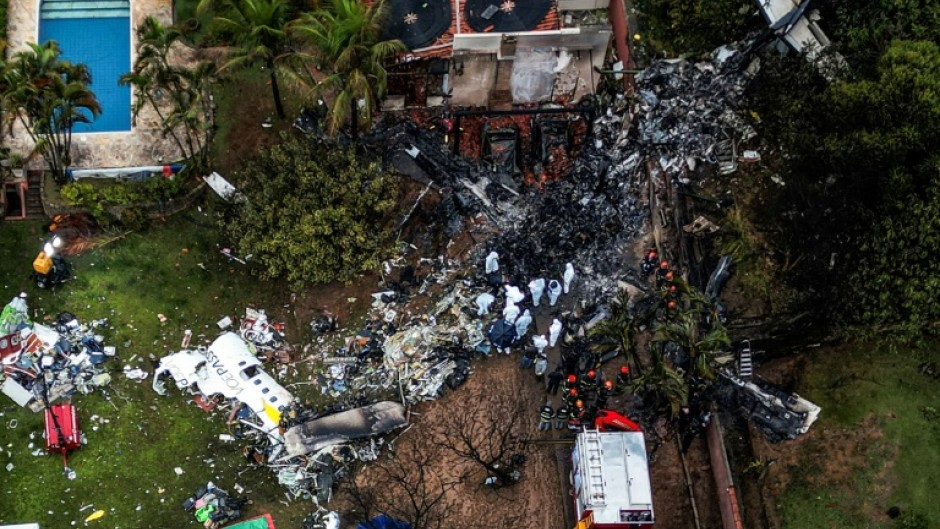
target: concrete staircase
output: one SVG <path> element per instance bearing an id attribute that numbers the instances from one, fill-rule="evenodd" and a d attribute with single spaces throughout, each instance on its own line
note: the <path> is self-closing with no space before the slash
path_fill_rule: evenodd
<path id="1" fill-rule="evenodd" d="M 496 82 L 489 95 L 489 104 L 491 109 L 496 110 L 508 110 L 512 108 L 511 78 L 513 69 L 513 60 L 501 60 L 497 62 Z"/>
<path id="2" fill-rule="evenodd" d="M 43 171 L 27 171 L 27 178 L 28 188 L 26 194 L 26 211 L 27 219 L 36 219 L 46 217 L 45 212 L 42 206 L 41 195 L 41 182 L 44 174 Z"/>
<path id="3" fill-rule="evenodd" d="M 44 20 L 86 18 L 106 18 L 129 17 L 130 13 L 129 0 L 42 0 L 40 18 Z"/>

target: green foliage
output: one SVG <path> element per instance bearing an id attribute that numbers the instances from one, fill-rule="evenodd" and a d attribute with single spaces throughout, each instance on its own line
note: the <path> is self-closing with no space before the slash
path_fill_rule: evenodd
<path id="1" fill-rule="evenodd" d="M 213 114 L 210 88 L 216 77 L 215 62 L 205 61 L 192 66 L 181 66 L 170 62 L 171 49 L 181 41 L 182 33 L 172 27 L 165 27 L 153 17 L 147 17 L 137 29 L 136 57 L 132 71 L 122 76 L 119 82 L 134 87 L 135 97 L 133 109 L 135 119 L 144 107 L 151 107 L 160 118 L 163 137 L 171 137 L 187 164 L 187 169 L 199 173 L 208 168 Z"/>
<path id="2" fill-rule="evenodd" d="M 652 409 L 667 409 L 672 417 L 677 417 L 682 407 L 687 405 L 688 391 L 686 384 L 681 375 L 664 361 L 661 351 L 651 351 L 651 364 L 648 369 L 634 378 L 632 385 L 633 391 L 641 396 L 650 403 Z"/>
<path id="3" fill-rule="evenodd" d="M 940 31 L 940 3 L 933 0 L 832 0 L 819 4 L 824 20 L 831 21 L 827 26 L 827 31 L 857 69 L 868 71 L 894 39 L 915 40 L 935 40 Z"/>
<path id="4" fill-rule="evenodd" d="M 115 182 L 102 185 L 79 181 L 62 186 L 59 193 L 70 205 L 82 208 L 100 220 L 119 220 L 126 226 L 132 229 L 142 227 L 145 223 L 144 207 L 161 204 L 179 195 L 185 186 L 182 177 L 169 178 L 153 177 L 140 182 Z M 113 206 L 123 206 L 119 219 L 107 219 L 108 209 Z M 135 226 L 124 224 L 125 219 Z M 125 212 L 130 209 L 136 210 L 130 214 Z"/>
<path id="5" fill-rule="evenodd" d="M 266 279 L 283 278 L 295 286 L 339 280 L 349 280 L 359 273 L 375 267 L 388 248 L 390 232 L 385 221 L 396 205 L 396 181 L 392 175 L 383 171 L 378 162 L 358 160 L 352 151 L 330 146 L 313 145 L 303 140 L 283 134 L 279 144 L 264 151 L 238 174 L 240 188 L 248 198 L 247 202 L 222 219 L 223 232 L 237 247 L 241 254 L 251 254 L 260 265 L 258 272 Z"/>
<path id="6" fill-rule="evenodd" d="M 743 286 L 750 292 L 757 293 L 768 299 L 775 277 L 769 261 L 765 256 L 764 244 L 758 235 L 755 227 L 747 217 L 746 212 L 739 208 L 733 208 L 727 212 L 717 237 L 716 250 L 719 255 L 731 255 L 737 275 L 740 279 Z"/>
<path id="7" fill-rule="evenodd" d="M 387 6 L 384 0 L 378 0 L 369 4 L 356 0 L 330 0 L 326 8 L 304 14 L 290 25 L 291 34 L 314 49 L 314 58 L 328 75 L 313 86 L 312 99 L 329 99 L 328 131 L 335 135 L 348 121 L 354 138 L 357 133 L 371 128 L 373 116 L 387 89 L 387 74 L 383 62 L 407 50 L 400 40 L 384 40 L 384 21 L 387 14 Z"/>
<path id="8" fill-rule="evenodd" d="M 667 55 L 674 56 L 686 53 L 697 53 L 708 52 L 721 45 L 741 39 L 754 27 L 749 23 L 758 17 L 751 16 L 756 11 L 751 0 L 637 0 L 636 4 L 642 27 L 646 28 L 646 40 L 652 41 L 654 46 L 663 50 Z"/>
<path id="9" fill-rule="evenodd" d="M 825 85 L 813 73 L 789 60 L 768 61 L 763 81 L 755 87 L 753 103 L 764 120 L 768 141 L 779 143 L 787 156 L 782 171 L 786 186 L 776 188 L 761 199 L 760 217 L 774 224 L 761 231 L 774 238 L 771 245 L 800 263 L 788 280 L 804 296 L 805 308 L 818 312 L 821 320 L 843 324 L 851 334 L 866 330 L 894 339 L 915 340 L 936 331 L 940 310 L 934 299 L 940 288 L 935 279 L 937 270 L 930 255 L 940 239 L 937 180 L 940 142 L 940 47 L 935 42 L 896 40 L 887 47 L 872 67 L 855 70 L 859 76 Z"/>
<path id="10" fill-rule="evenodd" d="M 269 70 L 272 94 L 278 116 L 283 119 L 285 115 L 278 82 L 278 75 L 286 73 L 306 79 L 310 77 L 310 73 L 299 64 L 299 54 L 294 53 L 289 45 L 286 28 L 292 14 L 290 4 L 285 0 L 201 0 L 197 8 L 197 15 L 212 9 L 216 15 L 212 21 L 212 29 L 214 33 L 228 35 L 234 40 L 234 45 L 229 50 L 229 56 L 220 69 L 222 71 L 239 69 L 261 65 Z"/>
<path id="11" fill-rule="evenodd" d="M 925 334 L 940 334 L 940 263 L 936 258 L 936 250 L 940 245 L 940 179 L 940 157 L 934 163 L 934 179 L 925 195 L 912 193 L 897 202 L 896 207 L 886 212 L 874 227 L 871 234 L 860 246 L 858 264 L 849 281 L 855 287 L 850 296 L 852 301 L 851 321 L 858 322 L 876 332 L 887 327 L 897 336 L 915 338 Z"/>
<path id="12" fill-rule="evenodd" d="M 60 58 L 61 51 L 56 41 L 49 41 L 43 44 L 28 43 L 28 48 L 15 54 L 0 72 L 0 93 L 5 119 L 19 121 L 45 159 L 58 183 L 66 182 L 65 170 L 71 165 L 72 126 L 77 123 L 87 123 L 100 114 L 101 109 L 94 92 L 88 87 L 91 83 L 91 73 L 84 64 L 73 64 Z"/>

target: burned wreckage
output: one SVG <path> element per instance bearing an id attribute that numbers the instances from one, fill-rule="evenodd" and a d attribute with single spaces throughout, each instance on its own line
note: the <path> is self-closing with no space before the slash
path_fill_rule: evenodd
<path id="1" fill-rule="evenodd" d="M 457 388 L 472 374 L 472 358 L 521 345 L 527 329 L 489 315 L 489 304 L 511 298 L 538 277 L 560 290 L 568 270 L 577 270 L 581 327 L 564 320 L 567 334 L 611 313 L 602 300 L 610 299 L 626 283 L 645 291 L 638 279 L 631 251 L 646 224 L 651 178 L 663 185 L 684 186 L 707 175 L 706 166 L 725 173 L 735 170 L 737 145 L 756 133 L 738 113 L 738 105 L 760 62 L 729 46 L 716 50 L 708 61 L 696 63 L 684 60 L 656 62 L 636 78 L 637 96 L 598 96 L 593 123 L 564 177 L 522 184 L 517 173 L 518 151 L 512 143 L 517 135 L 498 128 L 488 135 L 489 157 L 484 166 L 446 150 L 441 131 L 430 131 L 410 121 L 378 127 L 365 141 L 391 164 L 440 193 L 438 209 L 450 238 L 472 223 L 493 235 L 469 254 L 476 264 L 488 254 L 499 254 L 497 269 L 475 274 L 453 258 L 420 259 L 424 278 L 376 293 L 366 325 L 338 348 L 313 345 L 313 355 L 326 368 L 314 381 L 321 393 L 344 404 L 324 410 L 306 408 L 274 377 L 264 372 L 258 349 L 244 334 L 224 333 L 209 346 L 186 349 L 162 359 L 154 379 L 154 390 L 165 393 L 165 379 L 172 378 L 180 388 L 208 399 L 234 403 L 228 421 L 243 425 L 242 435 L 252 440 L 245 453 L 251 463 L 269 466 L 291 497 L 329 501 L 333 482 L 352 460 L 372 460 L 384 441 L 376 436 L 407 425 L 406 405 L 437 398 L 447 388 Z M 555 155 L 568 130 L 558 123 L 540 126 L 539 158 Z M 411 296 L 435 296 L 420 315 L 410 312 L 408 302 Z M 332 327 L 314 322 L 313 331 Z M 402 402 L 388 402 L 390 392 Z M 386 263 L 389 270 L 403 263 Z"/>

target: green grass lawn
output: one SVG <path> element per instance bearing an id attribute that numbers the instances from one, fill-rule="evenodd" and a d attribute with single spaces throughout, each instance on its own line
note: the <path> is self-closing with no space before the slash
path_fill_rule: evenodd
<path id="1" fill-rule="evenodd" d="M 170 396 L 160 397 L 150 389 L 150 378 L 140 384 L 126 379 L 121 372 L 124 365 L 139 366 L 152 373 L 151 357 L 158 358 L 178 348 L 185 329 L 193 329 L 195 343 L 209 343 L 219 332 L 215 322 L 225 315 L 241 316 L 246 305 L 266 308 L 276 319 L 286 320 L 295 337 L 299 327 L 283 311 L 287 289 L 259 281 L 220 257 L 208 217 L 194 210 L 185 218 L 177 218 L 124 238 L 73 260 L 77 278 L 54 291 L 37 291 L 30 280 L 31 263 L 45 238 L 40 222 L 0 223 L 0 302 L 5 303 L 23 289 L 29 293 L 29 306 L 37 321 L 67 309 L 85 320 L 107 317 L 106 344 L 116 345 L 119 356 L 106 364 L 115 381 L 103 392 L 73 397 L 89 442 L 68 459 L 78 478 L 71 482 L 63 475 L 61 457 L 31 453 L 42 446 L 42 416 L 20 408 L 0 394 L 0 524 L 37 521 L 44 528 L 62 529 L 84 525 L 83 521 L 93 510 L 104 509 L 108 515 L 91 525 L 126 529 L 200 526 L 179 505 L 190 493 L 210 479 L 231 492 L 236 482 L 252 492 L 249 513 L 272 512 L 278 525 L 295 528 L 311 506 L 300 501 L 285 507 L 283 491 L 269 470 L 245 470 L 239 444 L 219 442 L 218 434 L 228 432 L 221 413 L 205 414 L 171 384 Z M 157 319 L 160 312 L 169 319 L 165 324 Z M 173 468 L 180 467 L 186 472 L 178 477 Z M 9 473 L 5 468 L 8 462 L 15 466 Z M 8 428 L 11 420 L 18 422 L 16 428 Z M 93 421 L 95 415 L 110 422 Z"/>
<path id="2" fill-rule="evenodd" d="M 846 476 L 835 479 L 824 470 L 828 458 L 833 455 L 832 447 L 811 441 L 800 447 L 805 469 L 783 494 L 781 516 L 787 528 L 797 529 L 926 528 L 940 527 L 940 513 L 935 506 L 940 484 L 940 418 L 930 418 L 930 408 L 940 410 L 940 382 L 918 372 L 918 365 L 926 360 L 940 363 L 940 345 L 935 344 L 927 351 L 900 350 L 896 352 L 864 345 L 847 346 L 813 353 L 808 362 L 798 392 L 819 404 L 823 410 L 820 420 L 815 427 L 837 431 L 837 438 L 850 440 L 841 447 L 848 452 Z M 894 522 L 883 514 L 889 507 L 897 505 L 906 514 Z"/>

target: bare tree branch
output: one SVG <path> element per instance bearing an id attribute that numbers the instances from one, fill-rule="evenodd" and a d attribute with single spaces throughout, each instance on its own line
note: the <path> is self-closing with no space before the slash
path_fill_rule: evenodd
<path id="1" fill-rule="evenodd" d="M 448 415 L 434 434 L 434 443 L 462 459 L 475 463 L 487 471 L 490 477 L 496 477 L 495 486 L 508 486 L 518 481 L 519 476 L 517 468 L 524 459 L 521 455 L 524 449 L 523 440 L 526 420 L 534 412 L 525 408 L 522 400 L 517 398 L 515 393 L 501 392 L 488 398 L 465 402 L 467 406 L 458 413 Z"/>
<path id="2" fill-rule="evenodd" d="M 357 510 L 354 517 L 366 522 L 377 514 L 384 513 L 396 519 L 410 524 L 413 529 L 440 529 L 456 527 L 451 515 L 457 510 L 456 494 L 451 494 L 451 490 L 464 481 L 464 476 L 448 479 L 432 475 L 429 469 L 441 456 L 441 449 L 434 445 L 419 445 L 412 436 L 399 442 L 393 452 L 368 465 L 363 474 L 346 482 L 342 490 Z"/>

